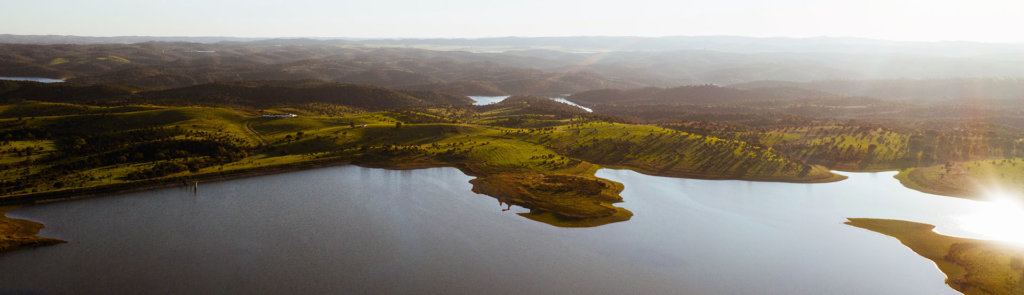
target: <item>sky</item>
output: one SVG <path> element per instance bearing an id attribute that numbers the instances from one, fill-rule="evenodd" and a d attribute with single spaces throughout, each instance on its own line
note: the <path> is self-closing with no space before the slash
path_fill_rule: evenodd
<path id="1" fill-rule="evenodd" d="M 192 36 L 402 38 L 471 38 L 513 36 L 529 37 L 552 36 L 689 36 L 724 35 L 759 37 L 854 37 L 906 41 L 959 41 L 1024 43 L 1024 35 L 1017 31 L 1024 26 L 1024 0 L 796 0 L 769 1 L 761 0 L 706 0 L 700 1 L 604 0 L 568 1 L 546 0 L 445 0 L 423 1 L 412 0 L 340 1 L 310 0 L 205 0 L 115 0 L 93 1 L 71 0 L 0 0 L 0 34 L 42 34 L 96 36 Z"/>

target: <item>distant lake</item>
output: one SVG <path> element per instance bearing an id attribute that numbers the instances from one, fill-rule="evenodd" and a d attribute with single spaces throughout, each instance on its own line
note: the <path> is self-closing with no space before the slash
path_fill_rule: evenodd
<path id="1" fill-rule="evenodd" d="M 0 80 L 4 80 L 25 81 L 32 81 L 46 83 L 53 83 L 66 82 L 62 79 L 57 79 L 37 77 L 0 77 Z"/>
<path id="2" fill-rule="evenodd" d="M 502 101 L 511 96 L 468 96 L 475 101 L 472 105 L 487 105 L 497 103 Z M 563 98 L 550 98 L 552 100 L 578 107 L 588 112 L 592 112 L 591 108 L 587 108 L 574 103 Z"/>
<path id="3" fill-rule="evenodd" d="M 511 96 L 470 96 L 468 97 L 474 100 L 473 105 L 485 105 L 497 103 L 502 101 Z"/>
<path id="4" fill-rule="evenodd" d="M 553 100 L 575 106 L 584 110 L 588 112 L 593 112 L 592 109 L 585 107 L 584 107 L 573 102 L 569 101 L 564 98 L 552 98 L 552 100 Z"/>
<path id="5" fill-rule="evenodd" d="M 496 199 L 471 192 L 470 177 L 451 167 L 401 171 L 343 166 L 203 184 L 195 196 L 189 188 L 174 188 L 23 207 L 8 214 L 46 223 L 42 235 L 67 239 L 70 243 L 0 255 L 0 293 L 202 293 L 225 294 L 280 293 L 374 293 L 395 294 L 468 293 L 558 294 L 573 293 L 640 294 L 955 294 L 935 265 L 890 237 L 842 224 L 846 217 L 894 218 L 937 224 L 942 232 L 972 237 L 957 221 L 982 210 L 982 202 L 933 196 L 903 188 L 889 173 L 847 173 L 850 179 L 828 185 L 682 179 L 650 176 L 626 170 L 601 169 L 597 176 L 625 183 L 622 206 L 634 212 L 633 220 L 592 228 L 560 228 L 522 218 L 510 212 L 502 212 Z"/>

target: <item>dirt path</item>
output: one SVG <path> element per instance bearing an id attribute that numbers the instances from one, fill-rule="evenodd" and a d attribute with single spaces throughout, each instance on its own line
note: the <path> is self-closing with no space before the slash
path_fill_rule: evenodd
<path id="1" fill-rule="evenodd" d="M 252 119 L 246 120 L 244 126 L 245 130 L 256 138 L 262 145 L 266 145 L 267 143 L 251 126 L 252 122 Z"/>

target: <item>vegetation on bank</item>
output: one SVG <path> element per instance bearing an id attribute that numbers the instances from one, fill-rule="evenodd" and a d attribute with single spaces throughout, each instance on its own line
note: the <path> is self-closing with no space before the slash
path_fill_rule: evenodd
<path id="1" fill-rule="evenodd" d="M 965 294 L 1024 294 L 1024 246 L 1004 244 L 997 242 L 953 237 L 935 234 L 933 225 L 898 220 L 878 219 L 850 218 L 846 224 L 866 229 L 894 237 L 918 254 L 935 262 L 938 267 L 947 277 L 946 283 L 953 288 Z"/>
<path id="2" fill-rule="evenodd" d="M 772 148 L 751 145 L 743 141 L 729 140 L 654 127 L 600 122 L 585 122 L 556 128 L 552 127 L 533 133 L 515 135 L 526 141 L 544 145 L 567 155 L 604 165 L 629 168 L 648 174 L 679 177 L 714 179 L 736 179 L 762 181 L 804 182 L 827 182 L 845 179 L 821 166 L 809 165 L 780 155 Z"/>
<path id="3" fill-rule="evenodd" d="M 284 108 L 256 109 L 213 107 L 136 106 L 98 107 L 60 103 L 26 102 L 2 107 L 0 114 L 0 190 L 7 199 L 30 200 L 34 196 L 72 194 L 138 185 L 164 185 L 306 163 L 356 163 L 361 165 L 394 168 L 453 166 L 479 178 L 473 181 L 475 191 L 491 195 L 503 202 L 532 209 L 531 218 L 561 226 L 592 226 L 629 219 L 631 212 L 611 205 L 621 201 L 622 185 L 593 176 L 598 164 L 631 168 L 649 174 L 719 179 L 737 179 L 806 182 L 830 181 L 840 179 L 823 168 L 787 159 L 770 148 L 656 127 L 605 122 L 567 105 L 536 98 L 520 97 L 487 107 L 459 107 L 445 106 L 374 112 L 324 104 L 307 104 Z M 296 113 L 292 118 L 263 116 L 263 114 Z"/>
<path id="4" fill-rule="evenodd" d="M 347 163 L 394 168 L 454 166 L 478 178 L 475 189 L 505 201 L 569 221 L 627 219 L 627 212 L 610 205 L 621 200 L 614 184 L 592 176 L 595 165 L 627 168 L 648 174 L 692 178 L 800 182 L 825 182 L 843 179 L 827 169 L 865 171 L 929 165 L 943 159 L 973 159 L 1018 153 L 1018 143 L 1004 142 L 998 133 L 931 133 L 849 122 L 811 122 L 754 127 L 723 122 L 691 121 L 632 124 L 613 115 L 588 113 L 578 108 L 539 97 L 517 96 L 489 106 L 468 106 L 458 97 L 316 82 L 258 82 L 210 84 L 178 89 L 130 94 L 133 100 L 169 103 L 173 106 L 126 103 L 123 92 L 108 92 L 100 106 L 61 102 L 15 102 L 0 107 L 0 193 L 17 199 L 102 188 L 186 182 L 201 178 L 262 171 L 304 163 Z M 60 96 L 62 87 L 36 84 L 10 83 L 6 96 L 27 95 Z M 740 102 L 757 98 L 749 92 L 711 87 L 679 88 L 704 94 L 708 104 L 722 90 Z M 574 195 L 564 187 L 601 187 L 591 193 Z M 568 206 L 586 195 L 589 205 Z M 263 116 L 267 114 L 297 114 L 292 118 Z M 943 145 L 933 141 L 933 136 L 954 144 Z"/>
<path id="5" fill-rule="evenodd" d="M 1024 185 L 1024 159 L 1018 158 L 1004 159 L 961 162 L 952 162 L 941 165 L 913 168 L 902 170 L 896 176 L 905 187 L 928 193 L 957 197 L 990 200 L 997 198 L 1012 198 L 1019 202 L 1024 202 L 1024 194 L 1019 193 Z"/>

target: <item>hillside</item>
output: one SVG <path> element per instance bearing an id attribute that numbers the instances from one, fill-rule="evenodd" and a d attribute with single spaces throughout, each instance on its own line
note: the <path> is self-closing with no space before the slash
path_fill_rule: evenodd
<path id="1" fill-rule="evenodd" d="M 267 108 L 264 112 L 298 114 L 290 118 L 261 117 L 256 111 L 223 107 L 141 106 L 99 107 L 59 103 L 24 102 L 0 107 L 0 138 L 5 138 L 0 147 L 0 190 L 6 195 L 4 203 L 14 203 L 41 198 L 56 198 L 205 179 L 340 163 L 355 163 L 374 167 L 403 168 L 454 166 L 473 176 L 474 191 L 487 194 L 502 202 L 532 209 L 525 217 L 560 226 L 593 226 L 630 219 L 630 211 L 612 205 L 621 201 L 622 185 L 593 176 L 599 165 L 630 168 L 649 174 L 717 179 L 737 179 L 806 182 L 836 181 L 842 178 L 823 169 L 786 158 L 775 151 L 732 140 L 726 140 L 655 127 L 608 123 L 577 108 L 542 97 L 516 96 L 489 106 L 466 106 L 452 105 L 372 112 L 321 104 L 296 105 L 286 108 Z M 236 89 L 245 85 L 234 85 L 226 89 Z M 210 85 L 216 90 L 225 85 Z"/>
<path id="2" fill-rule="evenodd" d="M 150 88 L 176 88 L 221 82 L 273 80 L 315 80 L 427 91 L 440 91 L 461 95 L 491 95 L 497 93 L 513 93 L 555 95 L 600 88 L 633 87 L 637 84 L 610 79 L 591 72 L 575 71 L 559 71 L 546 67 L 534 67 L 546 63 L 543 59 L 495 54 L 478 54 L 460 51 L 437 51 L 409 48 L 354 47 L 335 42 L 291 40 L 269 40 L 258 42 L 187 43 L 155 42 L 124 44 L 66 44 L 60 45 L 0 44 L 0 71 L 3 75 L 63 78 L 71 82 L 83 84 L 116 84 Z"/>
<path id="3" fill-rule="evenodd" d="M 671 88 L 602 89 L 575 93 L 568 98 L 574 102 L 590 106 L 601 104 L 630 105 L 659 104 L 665 105 L 710 104 L 729 104 L 775 102 L 781 100 L 791 100 L 835 96 L 826 92 L 781 87 L 742 89 L 712 85 L 697 85 Z"/>
<path id="4" fill-rule="evenodd" d="M 429 92 L 403 92 L 372 86 L 316 82 L 300 83 L 258 82 L 247 82 L 243 83 L 214 83 L 176 89 L 138 93 L 133 99 L 160 104 L 181 104 L 212 105 L 223 104 L 259 107 L 263 108 L 267 107 L 316 103 L 325 103 L 349 106 L 374 110 L 413 107 L 446 104 L 471 104 L 472 100 L 467 97 L 460 97 Z"/>
<path id="5" fill-rule="evenodd" d="M 0 81 L 0 100 L 9 102 L 27 100 L 105 105 L 128 103 L 145 103 L 169 105 L 193 105 L 216 106 L 226 105 L 253 108 L 261 108 L 303 105 L 313 103 L 321 103 L 375 110 L 442 105 L 470 105 L 473 101 L 467 97 L 427 91 L 399 91 L 374 86 L 333 83 L 317 81 L 287 81 L 231 82 L 215 83 L 165 90 L 142 90 L 116 85 L 87 85 L 71 83 L 49 83 Z"/>
<path id="6" fill-rule="evenodd" d="M 802 89 L 830 92 L 845 96 L 864 96 L 894 100 L 935 104 L 958 104 L 995 103 L 1010 104 L 1024 99 L 1024 79 L 1018 78 L 949 78 L 945 79 L 910 79 L 864 80 L 853 81 L 847 80 L 839 80 L 804 82 L 761 81 L 737 84 L 729 86 L 744 89 L 749 89 L 765 87 L 790 87 Z"/>
<path id="7" fill-rule="evenodd" d="M 68 83 L 43 83 L 23 81 L 0 81 L 0 101 L 10 102 L 20 100 L 35 100 L 61 102 L 84 103 L 98 103 L 108 101 L 115 101 L 130 95 L 138 89 L 117 85 L 78 84 Z"/>
<path id="8" fill-rule="evenodd" d="M 219 82 L 262 80 L 317 80 L 405 89 L 437 91 L 461 95 L 531 94 L 536 95 L 560 95 L 590 90 L 713 84 L 748 88 L 785 86 L 830 92 L 846 96 L 908 97 L 926 99 L 931 95 L 946 96 L 950 93 L 978 93 L 1001 97 L 1015 97 L 1018 86 L 969 80 L 1018 79 L 1024 76 L 1024 64 L 1015 45 L 918 43 L 893 44 L 884 51 L 857 52 L 848 40 L 791 40 L 695 37 L 637 38 L 627 37 L 529 38 L 465 40 L 329 40 L 299 39 L 241 40 L 233 42 L 206 42 L 217 38 L 175 41 L 147 42 L 119 44 L 76 40 L 69 38 L 73 44 L 24 44 L 17 38 L 5 38 L 15 43 L 0 43 L 0 73 L 10 76 L 65 78 L 72 82 L 88 84 L 117 84 L 151 88 L 174 88 Z M 858 81 L 893 81 L 876 88 L 884 91 L 862 91 Z M 762 44 L 771 50 L 751 52 L 740 44 Z M 887 43 L 882 41 L 861 40 L 866 44 Z M 713 43 L 699 44 L 693 40 L 706 40 Z M 949 50 L 947 55 L 936 55 L 940 50 Z M 636 48 L 637 44 L 648 44 L 652 47 Z M 54 38 L 37 38 L 47 43 Z"/>
<path id="9" fill-rule="evenodd" d="M 1024 194 L 1020 194 L 1020 189 L 1024 184 L 1024 162 L 1021 158 L 1014 157 L 1001 159 L 954 162 L 924 167 L 918 167 L 901 170 L 896 177 L 906 187 L 929 193 L 957 197 L 994 201 L 1001 201 L 1024 202 Z"/>

